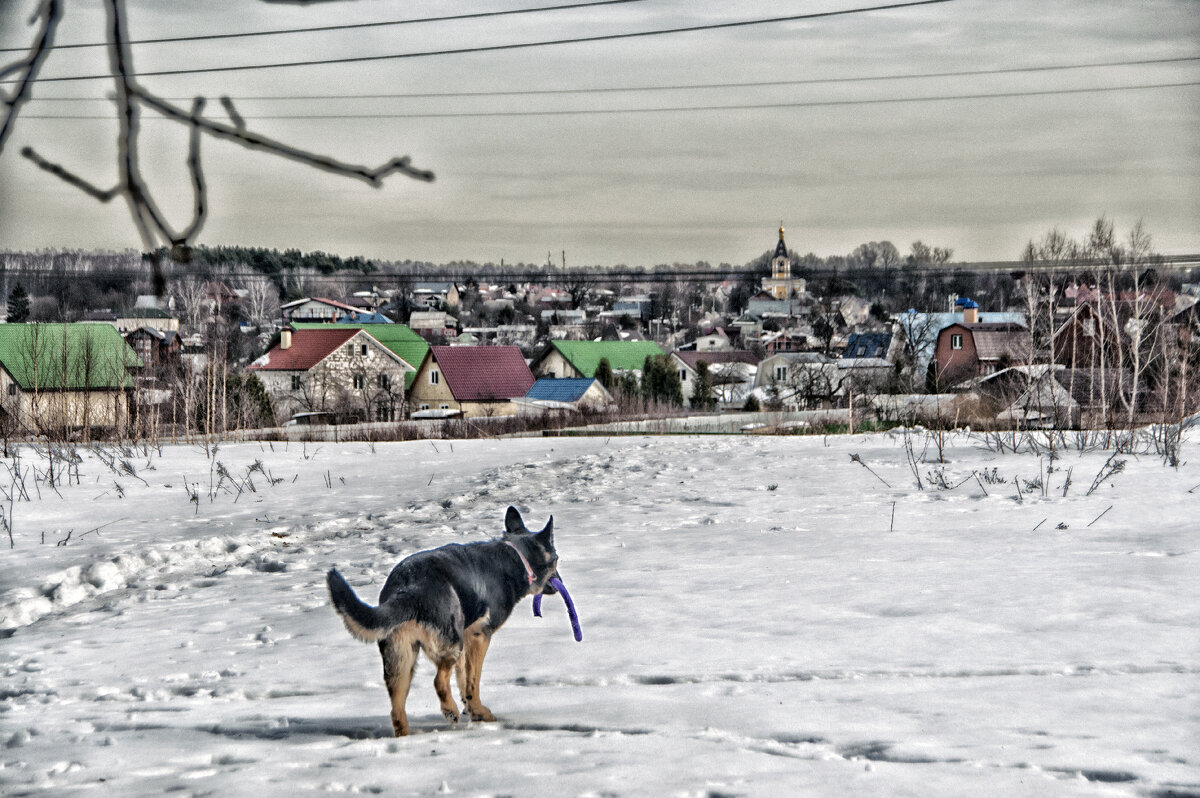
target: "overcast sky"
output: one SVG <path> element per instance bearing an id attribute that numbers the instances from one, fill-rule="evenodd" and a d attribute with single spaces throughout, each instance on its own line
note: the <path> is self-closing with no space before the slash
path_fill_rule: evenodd
<path id="1" fill-rule="evenodd" d="M 231 94 L 252 130 L 343 160 L 375 165 L 401 154 L 438 175 L 431 185 L 392 175 L 381 190 L 212 139 L 203 142 L 212 211 L 198 243 L 288 247 L 394 260 L 544 262 L 548 253 L 571 266 L 709 261 L 742 264 L 773 246 L 781 219 L 791 248 L 824 256 L 846 253 L 865 241 L 889 239 L 905 253 L 913 240 L 955 249 L 955 260 L 1016 260 L 1025 242 L 1056 226 L 1078 235 L 1102 213 L 1124 231 L 1142 218 L 1161 253 L 1200 253 L 1200 86 L 924 101 L 919 98 L 1200 82 L 1200 61 L 999 74 L 795 84 L 802 81 L 1200 57 L 1200 4 L 1194 0 L 957 0 L 939 5 L 625 40 L 345 64 L 144 78 L 143 86 L 169 98 Z M 135 46 L 137 71 L 405 53 L 641 31 L 868 6 L 879 0 L 648 0 L 626 4 L 483 19 L 340 31 Z M 111 81 L 39 82 L 0 158 L 0 249 L 141 247 L 124 202 L 101 205 L 19 156 L 26 144 L 100 185 L 112 185 L 117 173 Z M 554 0 L 432 0 L 287 3 L 249 0 L 126 0 L 133 39 L 392 20 L 554 4 Z M 149 117 L 141 129 L 142 169 L 163 209 L 182 227 L 191 209 L 184 128 Z M 57 33 L 60 44 L 101 40 L 105 21 L 101 0 L 72 0 Z M 421 98 L 357 98 L 353 95 L 625 88 L 773 82 L 791 85 Z M 102 48 L 55 50 L 41 77 L 104 73 L 108 64 Z M 27 46 L 34 0 L 0 1 L 0 47 Z M 471 114 L 568 110 L 589 113 L 491 116 Z M 280 115 L 334 118 L 264 119 Z"/>

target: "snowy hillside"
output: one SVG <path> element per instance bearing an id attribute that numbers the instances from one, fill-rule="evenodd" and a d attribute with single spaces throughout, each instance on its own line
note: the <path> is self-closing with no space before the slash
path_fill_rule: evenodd
<path id="1" fill-rule="evenodd" d="M 0 794 L 275 795 L 321 792 L 478 796 L 1085 795 L 1149 796 L 1200 795 L 1197 690 L 1200 672 L 1200 450 L 1188 444 L 1178 471 L 1151 457 L 1135 458 L 1085 496 L 1110 453 L 1066 454 L 1048 476 L 1046 457 L 994 454 L 966 435 L 955 438 L 941 467 L 927 450 L 919 490 L 900 435 L 832 438 L 689 437 L 222 446 L 212 458 L 197 446 L 102 459 L 88 452 L 70 484 L 52 489 L 36 476 L 46 463 L 27 448 L 5 476 L 14 547 L 0 553 Z M 497 536 L 510 502 L 537 528 L 553 513 L 562 575 L 579 609 L 584 642 L 574 642 L 563 604 L 549 596 L 538 619 L 526 599 L 494 639 L 484 670 L 482 696 L 499 721 L 449 727 L 438 711 L 431 664 L 422 660 L 407 704 L 413 735 L 393 739 L 377 649 L 350 638 L 328 604 L 323 575 L 333 565 L 371 602 L 394 562 L 418 549 Z"/>

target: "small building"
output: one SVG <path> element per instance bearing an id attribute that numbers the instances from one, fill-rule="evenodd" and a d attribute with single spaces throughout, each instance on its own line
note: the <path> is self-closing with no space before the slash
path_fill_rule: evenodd
<path id="1" fill-rule="evenodd" d="M 996 417 L 997 421 L 1021 428 L 1069 428 L 1079 426 L 1082 407 L 1062 381 L 1066 367 L 1042 364 L 1025 366 L 1016 366 L 1001 370 L 982 378 L 979 386 L 980 394 L 989 400 L 994 409 L 999 407 Z"/>
<path id="2" fill-rule="evenodd" d="M 452 338 L 457 334 L 457 319 L 443 311 L 418 311 L 410 314 L 408 326 L 419 335 L 428 340 L 436 340 Z"/>
<path id="3" fill-rule="evenodd" d="M 466 418 L 517 415 L 517 400 L 524 398 L 535 380 L 519 348 L 514 346 L 431 346 L 418 369 L 409 399 L 413 412 L 432 411 L 456 411 Z"/>
<path id="4" fill-rule="evenodd" d="M 137 307 L 117 314 L 115 327 L 123 336 L 140 328 L 150 328 L 166 333 L 178 332 L 180 328 L 180 319 L 173 313 L 165 309 L 142 307 Z"/>
<path id="5" fill-rule="evenodd" d="M 519 414 L 524 415 L 554 411 L 573 411 L 587 410 L 598 411 L 614 405 L 614 397 L 598 380 L 590 378 L 539 378 L 529 389 L 519 407 Z"/>

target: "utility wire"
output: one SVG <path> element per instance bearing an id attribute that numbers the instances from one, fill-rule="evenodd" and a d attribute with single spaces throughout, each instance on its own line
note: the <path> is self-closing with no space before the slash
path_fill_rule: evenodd
<path id="1" fill-rule="evenodd" d="M 773 87 L 867 82 L 1032 73 L 1117 67 L 1157 65 L 1200 61 L 1200 55 L 1170 58 L 1147 59 L 1054 65 L 916 73 L 816 78 L 789 80 L 609 87 L 590 87 L 547 89 L 356 94 L 272 95 L 246 95 L 229 97 L 235 101 L 257 101 L 418 99 L 573 95 L 580 94 L 621 93 Z M 108 97 L 35 97 L 30 101 L 78 101 L 111 102 Z M 190 101 L 193 96 L 162 98 L 171 101 Z"/>
<path id="2" fill-rule="evenodd" d="M 527 42 L 402 53 L 242 65 L 205 67 L 136 72 L 138 78 L 218 73 L 339 64 L 362 63 L 425 57 L 507 51 L 571 44 L 604 42 L 693 32 L 736 28 L 849 15 L 885 10 L 890 10 L 947 3 L 956 0 L 911 0 L 872 6 L 840 10 L 671 28 Z M 38 83 L 113 79 L 111 73 L 54 77 L 37 77 L 29 81 Z"/>
<path id="3" fill-rule="evenodd" d="M 512 111 L 448 112 L 341 114 L 243 115 L 244 120 L 334 120 L 529 117 L 701 112 L 873 105 L 1011 98 L 1143 90 L 1200 86 L 1200 80 L 1186 82 L 1039 90 L 846 100 L 810 101 L 693 106 Z M 95 120 L 113 120 L 112 115 L 49 115 L 23 114 L 22 119 Z M 161 117 L 143 117 L 147 120 Z"/>
<path id="4" fill-rule="evenodd" d="M 593 0 L 593 1 L 499 11 L 480 12 L 409 19 L 306 27 L 229 33 L 166 37 L 132 40 L 127 44 L 138 45 L 218 40 L 319 32 L 325 32 L 465 20 L 538 13 L 542 12 L 645 2 L 645 0 Z M 49 50 L 107 47 L 109 42 L 89 42 L 53 45 Z M 27 52 L 27 47 L 19 48 L 0 48 L 0 52 Z"/>

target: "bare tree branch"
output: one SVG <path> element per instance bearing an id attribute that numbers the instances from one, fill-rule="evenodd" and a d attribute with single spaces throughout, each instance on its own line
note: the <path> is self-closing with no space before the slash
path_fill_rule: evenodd
<path id="1" fill-rule="evenodd" d="M 200 135 L 205 134 L 273 155 L 379 187 L 385 178 L 397 172 L 426 182 L 434 180 L 434 173 L 413 167 L 408 156 L 394 158 L 376 167 L 346 163 L 329 156 L 321 155 L 248 131 L 244 120 L 226 95 L 219 99 L 232 124 L 202 118 L 206 98 L 198 96 L 187 111 L 147 91 L 137 83 L 129 45 L 124 0 L 105 0 L 108 22 L 108 43 L 110 70 L 117 87 L 114 98 L 119 123 L 118 144 L 118 182 L 113 189 L 103 190 L 63 166 L 40 156 L 32 147 L 24 147 L 20 153 L 40 168 L 104 203 L 119 195 L 125 198 L 145 249 L 154 252 L 162 243 L 171 247 L 173 259 L 187 260 L 190 241 L 201 231 L 208 212 L 207 188 L 200 156 Z M 142 106 L 190 127 L 187 164 L 194 193 L 192 220 L 180 231 L 168 223 L 140 172 L 138 136 Z M 20 104 L 29 98 L 29 87 L 49 48 L 61 12 L 57 0 L 46 0 L 38 14 L 43 20 L 42 30 L 27 59 L 0 70 L 0 76 L 25 69 L 25 73 L 13 99 L 5 99 L 8 109 L 0 135 L 0 151 L 14 121 Z"/>
<path id="2" fill-rule="evenodd" d="M 30 87 L 51 47 L 58 22 L 61 17 L 61 10 L 58 0 L 45 0 L 30 19 L 29 24 L 33 25 L 40 16 L 42 20 L 42 27 L 32 45 L 28 56 L 24 59 L 0 68 L 0 79 L 14 72 L 25 70 L 19 84 L 11 96 L 3 97 L 3 104 L 7 106 L 0 129 L 0 153 L 3 152 L 5 142 L 13 128 L 21 106 L 30 98 Z"/>

